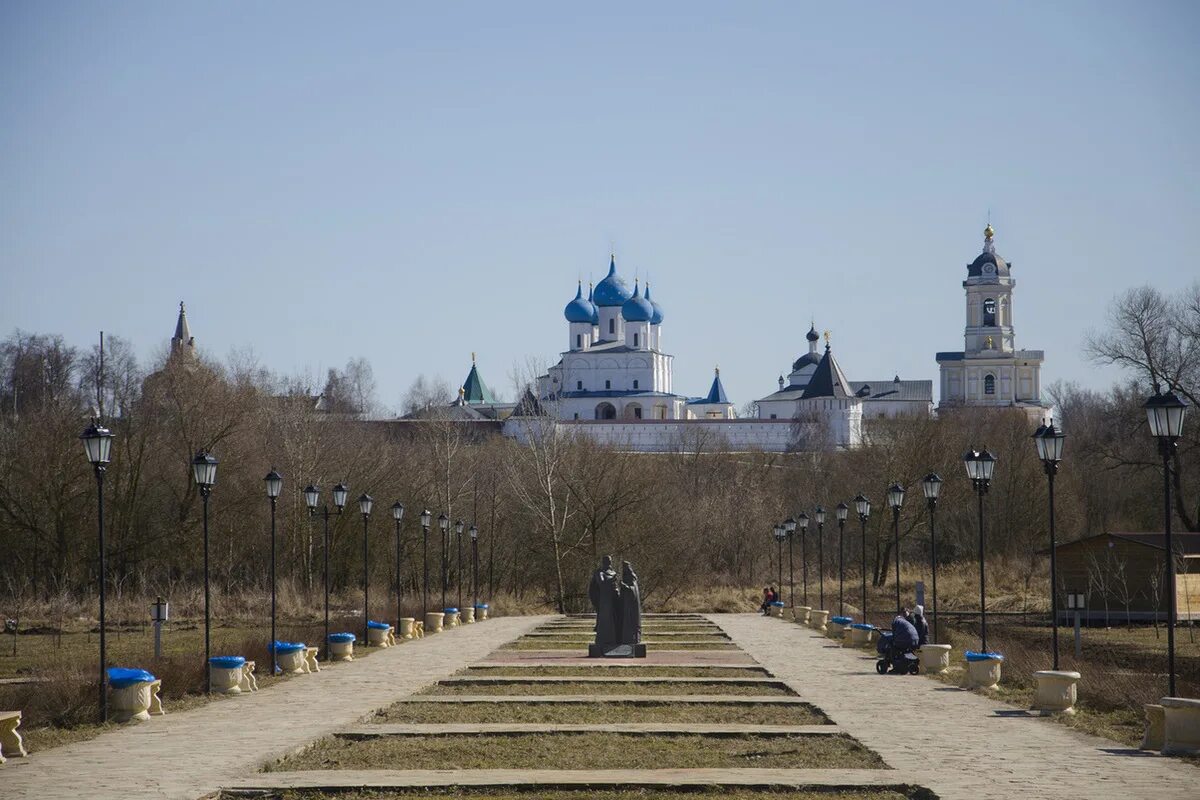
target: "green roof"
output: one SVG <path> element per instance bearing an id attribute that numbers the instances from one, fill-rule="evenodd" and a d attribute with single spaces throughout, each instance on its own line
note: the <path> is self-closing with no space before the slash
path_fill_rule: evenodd
<path id="1" fill-rule="evenodd" d="M 481 404 L 496 404 L 496 399 L 488 388 L 479 374 L 474 361 L 463 385 L 465 403 L 472 405 Z"/>

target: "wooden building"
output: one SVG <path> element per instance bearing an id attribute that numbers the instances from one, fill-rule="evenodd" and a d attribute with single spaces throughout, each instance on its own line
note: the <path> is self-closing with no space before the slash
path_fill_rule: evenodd
<path id="1" fill-rule="evenodd" d="M 1090 621 L 1148 621 L 1156 618 L 1165 621 L 1168 607 L 1165 567 L 1164 533 L 1101 533 L 1057 546 L 1058 602 L 1061 621 L 1069 621 L 1072 613 L 1067 608 L 1066 594 L 1085 594 L 1087 606 L 1083 618 Z M 1177 621 L 1200 621 L 1200 533 L 1172 532 L 1173 546 L 1177 555 Z"/>

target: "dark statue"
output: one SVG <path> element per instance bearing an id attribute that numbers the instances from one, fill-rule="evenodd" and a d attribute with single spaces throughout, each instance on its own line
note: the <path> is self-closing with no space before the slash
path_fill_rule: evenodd
<path id="1" fill-rule="evenodd" d="M 593 575 L 587 591 L 596 613 L 595 641 L 589 648 L 589 657 L 645 657 L 646 647 L 640 641 L 641 633 L 640 584 L 628 560 L 623 562 L 622 574 L 618 575 L 612 566 L 612 556 L 605 555 L 602 560 L 600 567 Z"/>

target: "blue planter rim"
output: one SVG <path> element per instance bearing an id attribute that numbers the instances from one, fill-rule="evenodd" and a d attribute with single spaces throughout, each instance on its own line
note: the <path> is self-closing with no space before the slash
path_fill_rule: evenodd
<path id="1" fill-rule="evenodd" d="M 853 618 L 844 616 L 836 616 L 838 617 L 833 617 L 829 620 L 830 622 L 844 625 L 848 625 L 853 623 Z"/>
<path id="2" fill-rule="evenodd" d="M 355 634 L 348 632 L 342 632 L 340 633 L 333 633 L 329 635 L 329 641 L 332 643 L 338 643 L 342 644 L 355 642 L 356 638 Z"/>
<path id="3" fill-rule="evenodd" d="M 477 609 L 488 609 L 489 605 L 485 603 L 483 604 L 476 604 L 475 607 Z"/>
<path id="4" fill-rule="evenodd" d="M 292 653 L 306 649 L 306 645 L 303 643 L 277 641 L 273 643 L 273 650 L 277 653 Z"/>
<path id="5" fill-rule="evenodd" d="M 456 607 L 448 607 L 443 609 L 443 613 L 456 613 L 460 610 Z"/>
<path id="6" fill-rule="evenodd" d="M 146 670 L 138 668 L 110 667 L 107 672 L 110 686 L 118 689 L 127 688 L 137 684 L 151 682 L 157 680 L 155 676 Z"/>
<path id="7" fill-rule="evenodd" d="M 998 661 L 1003 661 L 1005 657 L 1001 654 L 992 652 L 984 652 L 966 651 L 964 655 L 968 662 L 977 662 L 993 660 Z"/>
<path id="8" fill-rule="evenodd" d="M 382 622 L 376 621 L 368 621 L 368 629 L 384 630 L 390 628 L 390 624 Z"/>
<path id="9" fill-rule="evenodd" d="M 777 607 L 782 607 L 786 604 L 785 603 L 781 601 L 773 601 L 770 605 Z"/>
<path id="10" fill-rule="evenodd" d="M 235 669 L 245 666 L 246 659 L 241 656 L 216 656 L 209 659 L 209 663 L 215 667 L 225 669 Z"/>
<path id="11" fill-rule="evenodd" d="M 865 623 L 853 623 L 850 627 L 861 630 L 875 630 L 875 626 Z"/>

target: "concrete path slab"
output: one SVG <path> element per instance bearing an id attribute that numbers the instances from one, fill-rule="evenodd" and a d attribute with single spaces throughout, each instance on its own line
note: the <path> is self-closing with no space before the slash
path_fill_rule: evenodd
<path id="1" fill-rule="evenodd" d="M 244 695 L 173 715 L 168 702 L 166 716 L 104 734 L 92 740 L 30 754 L 28 758 L 10 760 L 0 768 L 0 792 L 3 796 L 44 800 L 171 798 L 193 800 L 258 769 L 262 764 L 355 723 L 377 708 L 382 708 L 536 627 L 549 617 L 497 617 L 374 653 L 369 658 L 296 678 L 250 695 Z"/>
<path id="2" fill-rule="evenodd" d="M 796 726 L 779 725 L 686 723 L 606 723 L 584 724 L 530 723 L 472 723 L 404 724 L 387 723 L 353 727 L 337 732 L 336 736 L 346 738 L 371 738 L 389 736 L 533 735 L 540 734 L 617 733 L 621 734 L 735 736 L 754 735 L 771 736 L 834 735 L 843 733 L 837 726 L 825 724 Z"/>
<path id="3" fill-rule="evenodd" d="M 534 770 L 512 769 L 464 770 L 339 770 L 276 772 L 247 777 L 229 784 L 228 788 L 255 790 L 304 789 L 333 790 L 455 786 L 502 787 L 517 785 L 572 789 L 694 787 L 716 785 L 799 788 L 808 787 L 905 787 L 919 785 L 915 774 L 899 770 L 753 769 L 714 769 L 605 770 Z"/>
<path id="4" fill-rule="evenodd" d="M 552 703 L 639 703 L 643 704 L 680 703 L 722 704 L 745 706 L 769 704 L 790 704 L 811 705 L 808 701 L 801 697 L 782 695 L 759 696 L 755 695 L 650 695 L 592 694 L 588 695 L 416 695 L 404 698 L 403 703 L 512 703 L 529 704 Z"/>
<path id="5" fill-rule="evenodd" d="M 629 683 L 643 685 L 660 685 L 669 684 L 678 685 L 685 689 L 689 686 L 699 684 L 709 685 L 713 684 L 761 686 L 775 688 L 791 688 L 781 680 L 768 677 L 682 677 L 654 676 L 646 677 L 617 675 L 589 676 L 475 676 L 463 675 L 444 678 L 437 681 L 438 685 L 449 686 L 460 685 L 501 685 L 524 684 L 540 685 Z"/>
<path id="6" fill-rule="evenodd" d="M 768 677 L 768 671 L 759 665 L 752 663 L 719 663 L 673 664 L 665 665 L 646 662 L 650 659 L 602 659 L 592 658 L 583 660 L 578 664 L 564 664 L 560 661 L 550 660 L 523 659 L 519 663 L 493 662 L 487 660 L 471 665 L 472 669 L 481 670 L 511 670 L 509 674 L 520 675 L 520 670 L 544 667 L 565 667 L 615 672 L 624 671 L 636 672 L 640 668 L 671 668 L 705 670 L 732 669 L 749 671 Z"/>
<path id="7" fill-rule="evenodd" d="M 999 716 L 996 712 L 1013 710 L 997 701 L 920 676 L 876 675 L 873 660 L 858 650 L 831 647 L 827 638 L 805 627 L 753 614 L 711 616 L 750 654 L 779 677 L 803 688 L 803 698 L 823 709 L 842 730 L 882 756 L 889 765 L 918 773 L 917 784 L 928 787 L 945 800 L 1039 800 L 1135 800 L 1196 800 L 1200 795 L 1200 769 L 1179 761 L 1134 750 L 1112 741 L 1079 733 L 1049 720 L 1019 716 Z"/>

